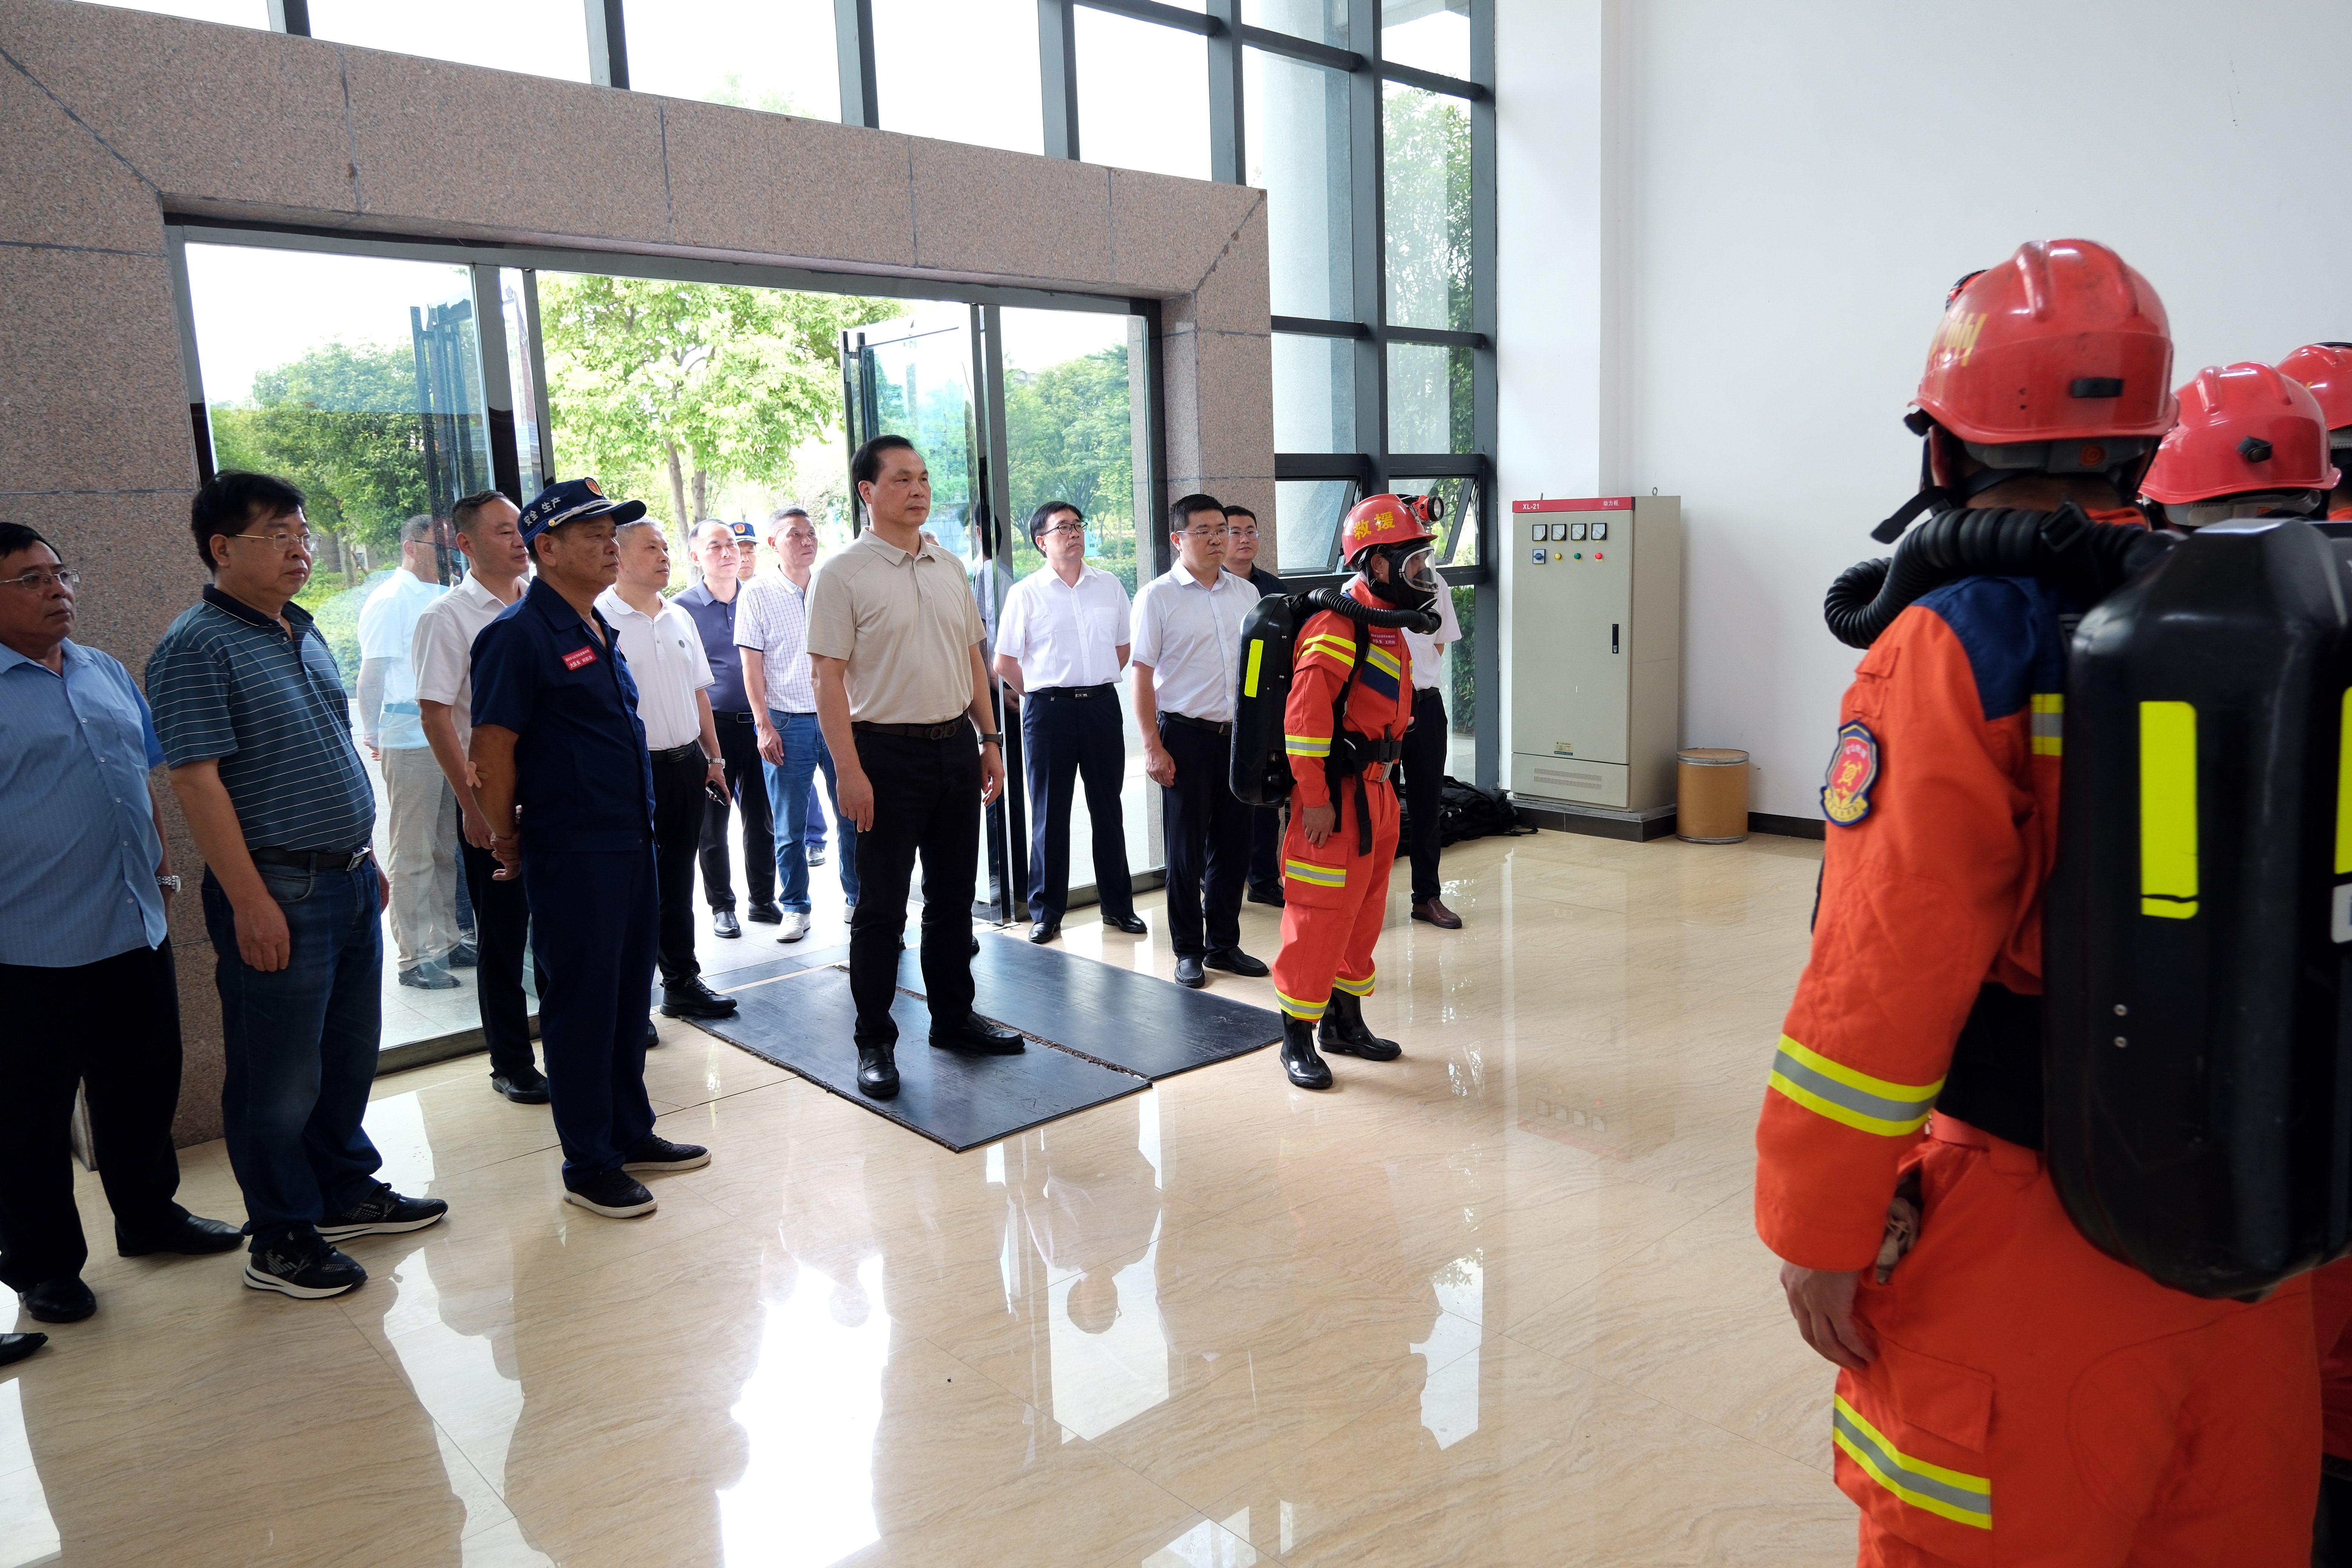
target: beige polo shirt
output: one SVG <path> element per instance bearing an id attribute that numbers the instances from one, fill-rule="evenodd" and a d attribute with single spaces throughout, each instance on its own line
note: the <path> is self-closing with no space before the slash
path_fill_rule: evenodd
<path id="1" fill-rule="evenodd" d="M 943 724 L 970 710 L 973 689 L 970 649 L 986 637 L 969 580 L 959 559 L 926 539 L 913 555 L 887 542 L 869 528 L 854 543 L 819 567 L 808 595 L 806 645 L 811 655 L 845 659 L 852 721 L 909 724 Z"/>

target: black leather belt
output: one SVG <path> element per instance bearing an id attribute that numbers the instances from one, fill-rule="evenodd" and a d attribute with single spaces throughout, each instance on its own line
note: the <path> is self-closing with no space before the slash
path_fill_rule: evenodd
<path id="1" fill-rule="evenodd" d="M 268 847 L 248 848 L 249 857 L 255 863 L 289 867 L 312 871 L 355 871 L 373 858 L 373 849 L 364 847 L 355 851 L 328 851 L 295 850 Z"/>
<path id="2" fill-rule="evenodd" d="M 756 722 L 755 715 L 749 711 L 740 712 L 722 711 L 714 710 L 712 715 L 715 723 L 728 723 L 751 725 Z"/>
<path id="3" fill-rule="evenodd" d="M 972 733 L 968 718 L 961 717 L 954 720 L 935 725 L 882 723 L 854 721 L 852 726 L 853 731 L 865 732 L 935 742 L 961 737 L 969 738 Z"/>
<path id="4" fill-rule="evenodd" d="M 656 763 L 669 764 L 690 761 L 706 764 L 709 759 L 698 741 L 667 749 L 651 751 L 650 759 Z"/>
<path id="5" fill-rule="evenodd" d="M 1065 688 L 1057 687 L 1035 689 L 1027 695 L 1036 698 L 1056 698 L 1087 699 L 1115 692 L 1117 683 L 1105 683 L 1100 685 L 1079 688 Z"/>
<path id="6" fill-rule="evenodd" d="M 1233 727 L 1230 721 L 1213 721 L 1171 711 L 1163 711 L 1160 717 L 1166 721 L 1222 735 L 1229 735 Z"/>

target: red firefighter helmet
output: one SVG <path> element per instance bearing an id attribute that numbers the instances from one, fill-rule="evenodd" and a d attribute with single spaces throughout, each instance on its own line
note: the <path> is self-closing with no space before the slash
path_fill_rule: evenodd
<path id="1" fill-rule="evenodd" d="M 2146 499 L 2171 505 L 2211 500 L 2221 497 L 2331 489 L 2339 477 L 2329 458 L 2328 431 L 2317 399 L 2299 382 L 2270 365 L 2242 362 L 2224 368 L 2207 367 L 2179 390 L 2180 420 L 2164 438 L 2140 488 Z"/>
<path id="2" fill-rule="evenodd" d="M 1404 497 L 1388 492 L 1368 497 L 1348 511 L 1341 529 L 1341 559 L 1352 566 L 1363 551 L 1377 546 L 1433 538 L 1429 524 L 1443 518 L 1444 508 L 1442 499 L 1434 496 Z"/>
<path id="3" fill-rule="evenodd" d="M 2326 342 L 2295 349 L 2279 362 L 2276 369 L 2308 388 L 2315 397 L 2330 431 L 2352 426 L 2352 345 Z"/>
<path id="4" fill-rule="evenodd" d="M 2171 347 L 2165 309 L 2148 282 L 2108 247 L 2086 239 L 2026 242 L 2007 263 L 1966 279 L 1955 292 L 1935 337 L 1915 403 L 1945 429 L 1965 442 L 1993 446 L 2163 435 L 2177 414 L 2169 385 Z M 2104 463 L 2082 462 L 2064 465 L 2096 469 Z"/>

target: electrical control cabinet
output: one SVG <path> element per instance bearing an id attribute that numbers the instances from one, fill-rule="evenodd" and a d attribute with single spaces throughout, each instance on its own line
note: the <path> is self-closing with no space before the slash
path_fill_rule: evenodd
<path id="1" fill-rule="evenodd" d="M 1672 805 L 1679 731 L 1681 527 L 1678 497 L 1606 497 L 1513 501 L 1503 563 L 1513 584 L 1510 789 L 1529 803 L 1559 802 L 1617 812 L 1645 813 Z"/>

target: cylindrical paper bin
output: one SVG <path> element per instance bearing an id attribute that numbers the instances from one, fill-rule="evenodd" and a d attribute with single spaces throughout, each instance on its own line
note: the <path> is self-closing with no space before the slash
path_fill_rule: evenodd
<path id="1" fill-rule="evenodd" d="M 1698 843 L 1733 843 L 1748 837 L 1748 783 L 1749 753 L 1740 749 L 1691 748 L 1678 752 L 1677 837 Z"/>

